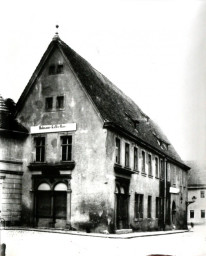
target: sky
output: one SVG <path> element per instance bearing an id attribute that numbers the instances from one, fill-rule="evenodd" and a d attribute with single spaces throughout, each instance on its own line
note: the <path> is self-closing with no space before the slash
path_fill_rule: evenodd
<path id="1" fill-rule="evenodd" d="M 160 126 L 183 160 L 196 160 L 205 162 L 206 148 L 206 119 L 205 115 L 206 73 L 206 1 L 202 0 L 187 1 L 181 0 L 98 0 L 94 1 L 88 0 L 76 0 L 40 1 L 13 0 L 9 1 L 1 1 L 0 8 L 1 39 L 0 64 L 1 75 L 0 94 L 5 98 L 12 98 L 16 103 L 56 31 L 55 24 L 59 25 L 59 35 L 61 39 L 88 61 L 99 71 L 107 77 L 127 95 L 134 100 L 143 111 Z"/>

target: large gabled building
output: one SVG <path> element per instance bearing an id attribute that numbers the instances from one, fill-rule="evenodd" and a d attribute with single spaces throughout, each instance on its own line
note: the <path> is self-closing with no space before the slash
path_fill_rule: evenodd
<path id="1" fill-rule="evenodd" d="M 18 149 L 22 152 L 22 163 L 21 167 L 22 179 L 22 213 L 20 221 L 24 225 L 42 227 L 64 228 L 100 232 L 105 229 L 111 232 L 124 229 L 143 230 L 155 230 L 174 227 L 181 228 L 186 227 L 187 175 L 188 168 L 180 158 L 167 138 L 156 124 L 129 98 L 107 79 L 67 45 L 56 35 L 51 42 L 17 103 L 16 120 L 30 132 Z"/>

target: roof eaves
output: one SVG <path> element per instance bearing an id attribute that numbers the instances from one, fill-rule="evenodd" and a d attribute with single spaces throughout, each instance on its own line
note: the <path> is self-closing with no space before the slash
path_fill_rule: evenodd
<path id="1" fill-rule="evenodd" d="M 26 98 L 28 94 L 31 89 L 33 84 L 36 80 L 45 62 L 56 44 L 56 40 L 52 40 L 47 49 L 41 59 L 35 70 L 32 75 L 29 81 L 20 97 L 16 105 L 16 110 L 15 117 L 22 108 Z"/>

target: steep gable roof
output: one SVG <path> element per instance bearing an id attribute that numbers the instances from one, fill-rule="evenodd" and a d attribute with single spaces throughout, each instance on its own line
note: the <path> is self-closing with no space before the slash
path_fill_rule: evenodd
<path id="1" fill-rule="evenodd" d="M 69 62 L 76 75 L 95 105 L 107 127 L 114 125 L 119 128 L 150 146 L 159 152 L 171 158 L 181 164 L 185 169 L 189 169 L 180 158 L 167 138 L 156 124 L 146 115 L 142 111 L 136 104 L 103 75 L 95 69 L 84 59 L 67 45 L 60 38 L 56 37 L 50 44 L 47 49 L 28 84 L 21 96 L 17 104 L 17 109 L 20 110 L 25 98 L 29 92 L 44 62 L 51 51 L 55 47 L 59 47 Z"/>
<path id="2" fill-rule="evenodd" d="M 7 106 L 6 105 L 4 100 L 2 96 L 0 94 L 0 130 L 3 131 L 12 131 L 24 133 L 28 133 L 27 129 L 18 122 L 10 112 Z"/>
<path id="3" fill-rule="evenodd" d="M 206 170 L 205 166 L 201 165 L 195 161 L 187 161 L 186 164 L 191 167 L 188 174 L 188 184 L 189 188 L 191 186 L 203 185 L 206 185 Z"/>

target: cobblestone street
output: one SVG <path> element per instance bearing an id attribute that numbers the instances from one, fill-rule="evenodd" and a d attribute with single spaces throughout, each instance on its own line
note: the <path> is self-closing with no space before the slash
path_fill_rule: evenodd
<path id="1" fill-rule="evenodd" d="M 94 256 L 96 255 L 101 256 L 105 255 L 124 256 L 129 253 L 132 256 L 145 256 L 153 254 L 165 254 L 175 256 L 206 256 L 206 226 L 196 226 L 192 232 L 188 232 L 163 235 L 158 235 L 142 237 L 143 236 L 130 238 L 126 235 L 121 237 L 117 235 L 109 238 L 103 235 L 101 236 L 94 234 L 94 236 L 74 233 L 72 234 L 41 232 L 37 231 L 13 230 L 1 230 L 1 242 L 6 244 L 6 256 L 36 256 L 47 255 L 54 256 L 58 255 L 65 256 L 77 256 L 75 255 Z"/>

